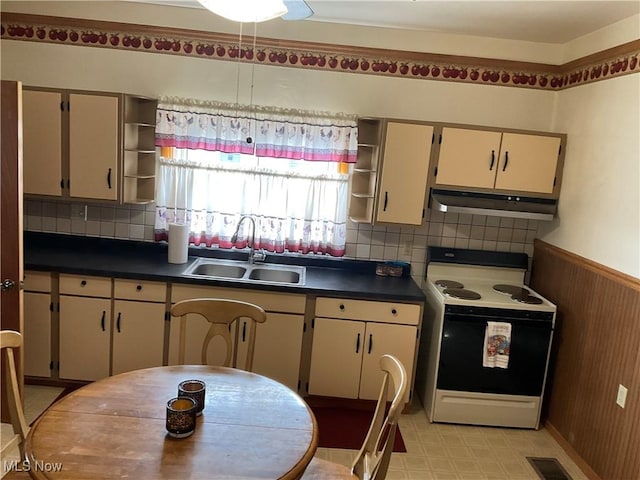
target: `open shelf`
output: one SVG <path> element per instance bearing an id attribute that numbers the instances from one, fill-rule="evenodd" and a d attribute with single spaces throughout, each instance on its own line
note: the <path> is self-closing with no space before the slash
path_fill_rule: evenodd
<path id="1" fill-rule="evenodd" d="M 363 118 L 358 120 L 358 145 L 357 160 L 351 171 L 350 184 L 349 217 L 354 223 L 372 223 L 378 175 L 378 168 L 381 132 L 381 119 L 371 118 Z"/>
<path id="2" fill-rule="evenodd" d="M 149 98 L 125 95 L 123 171 L 123 203 L 134 204 L 147 204 L 155 201 L 156 173 L 157 154 L 155 144 L 155 129 L 157 100 Z"/>

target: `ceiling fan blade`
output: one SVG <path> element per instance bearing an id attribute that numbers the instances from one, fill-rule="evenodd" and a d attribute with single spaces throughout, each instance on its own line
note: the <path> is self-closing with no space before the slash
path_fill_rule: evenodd
<path id="1" fill-rule="evenodd" d="M 310 17 L 314 13 L 308 5 L 305 0 L 283 0 L 288 10 L 289 11 L 280 18 L 287 20 L 301 20 Z"/>

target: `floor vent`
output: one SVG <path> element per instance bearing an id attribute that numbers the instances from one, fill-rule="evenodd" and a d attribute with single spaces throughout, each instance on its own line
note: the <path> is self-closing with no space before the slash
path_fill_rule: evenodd
<path id="1" fill-rule="evenodd" d="M 558 459 L 552 458 L 526 457 L 529 462 L 537 473 L 541 480 L 572 480 L 570 476 L 557 460 Z"/>

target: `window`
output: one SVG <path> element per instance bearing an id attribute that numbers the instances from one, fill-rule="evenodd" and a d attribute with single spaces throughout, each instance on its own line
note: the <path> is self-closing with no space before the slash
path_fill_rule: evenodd
<path id="1" fill-rule="evenodd" d="M 169 222 L 186 222 L 191 227 L 190 241 L 196 245 L 224 248 L 246 247 L 249 222 L 245 222 L 236 242 L 232 245 L 231 238 L 242 215 L 252 215 L 256 221 L 256 247 L 272 252 L 319 253 L 342 257 L 345 249 L 348 181 L 346 164 L 355 163 L 357 154 L 357 125 L 355 116 L 254 106 L 248 107 L 210 102 L 166 98 L 160 100 L 157 111 L 156 144 L 162 151 L 159 168 L 155 230 L 156 240 L 166 240 Z"/>

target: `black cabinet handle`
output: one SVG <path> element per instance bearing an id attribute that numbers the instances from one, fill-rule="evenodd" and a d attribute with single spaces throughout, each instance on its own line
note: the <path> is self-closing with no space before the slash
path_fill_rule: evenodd
<path id="1" fill-rule="evenodd" d="M 120 325 L 121 316 L 121 312 L 119 312 L 118 315 L 116 325 L 118 334 L 119 333 L 121 332 Z"/>
<path id="2" fill-rule="evenodd" d="M 505 160 L 502 171 L 504 171 L 506 170 L 509 159 L 508 155 L 508 151 L 506 152 L 505 153 Z"/>
<path id="3" fill-rule="evenodd" d="M 142 290 L 142 286 L 141 285 L 137 285 L 136 288 L 137 291 L 141 291 Z"/>
<path id="4" fill-rule="evenodd" d="M 87 282 L 86 280 L 82 280 L 81 282 L 81 286 L 83 287 L 86 286 Z"/>
<path id="5" fill-rule="evenodd" d="M 345 310 L 345 308 L 344 304 L 340 304 L 339 307 L 340 310 L 343 311 Z"/>
<path id="6" fill-rule="evenodd" d="M 369 337 L 369 343 L 368 350 L 368 354 L 371 354 L 372 348 L 372 334 L 370 334 Z"/>
<path id="7" fill-rule="evenodd" d="M 107 181 L 109 190 L 110 189 L 112 188 L 111 181 L 111 174 L 112 170 L 110 167 L 108 170 Z"/>
<path id="8" fill-rule="evenodd" d="M 60 188 L 63 189 L 64 189 L 64 179 L 61 179 L 60 182 Z"/>
<path id="9" fill-rule="evenodd" d="M 360 333 L 357 334 L 356 352 L 357 353 L 359 353 L 360 343 Z"/>
<path id="10" fill-rule="evenodd" d="M 397 314 L 397 311 L 394 307 L 391 311 L 392 314 L 395 315 Z"/>
<path id="11" fill-rule="evenodd" d="M 384 200 L 383 211 L 386 211 L 388 203 L 388 193 L 389 192 L 385 191 L 385 196 Z"/>
<path id="12" fill-rule="evenodd" d="M 242 338 L 242 342 L 245 342 L 246 340 L 246 331 L 247 321 L 243 322 Z"/>
<path id="13" fill-rule="evenodd" d="M 102 312 L 101 325 L 102 331 L 105 331 L 105 327 L 106 327 L 105 323 L 106 315 L 106 311 L 104 311 Z"/>
<path id="14" fill-rule="evenodd" d="M 491 171 L 494 165 L 495 161 L 495 152 L 493 149 L 491 152 L 491 159 L 490 168 L 489 170 Z"/>

